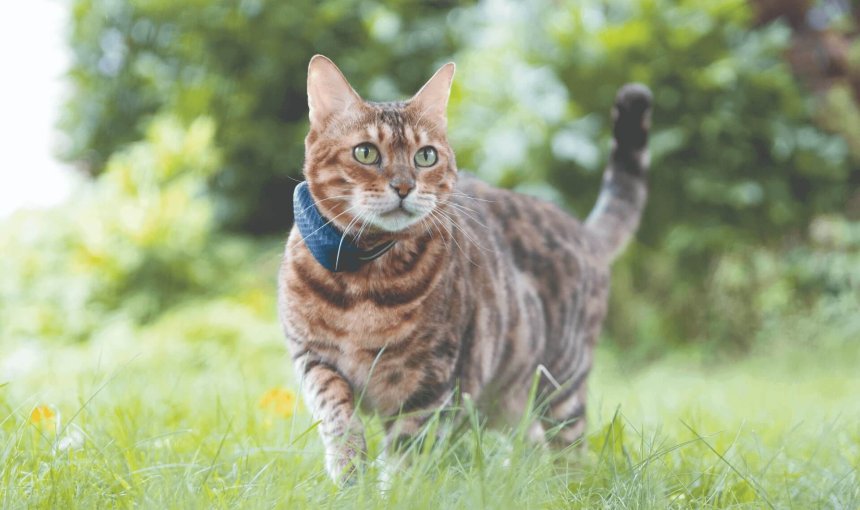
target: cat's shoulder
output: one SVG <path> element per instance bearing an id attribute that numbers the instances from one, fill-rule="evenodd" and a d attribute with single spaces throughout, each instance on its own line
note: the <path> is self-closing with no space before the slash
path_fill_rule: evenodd
<path id="1" fill-rule="evenodd" d="M 579 220 L 564 207 L 542 198 L 494 186 L 471 174 L 461 172 L 453 200 L 464 214 L 466 226 L 473 229 L 476 236 L 487 234 L 488 226 L 497 225 L 492 230 L 499 238 L 501 245 L 521 247 L 523 238 L 535 241 L 527 248 L 518 251 L 529 252 L 528 256 L 557 257 L 564 253 L 577 258 L 583 265 L 593 258 L 596 265 L 604 265 L 595 254 L 599 251 L 595 245 L 595 240 Z M 536 254 L 538 246 L 546 246 L 545 253 Z"/>

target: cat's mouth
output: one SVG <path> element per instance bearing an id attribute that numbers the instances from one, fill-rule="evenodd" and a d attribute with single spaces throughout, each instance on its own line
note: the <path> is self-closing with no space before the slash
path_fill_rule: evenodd
<path id="1" fill-rule="evenodd" d="M 412 212 L 406 208 L 404 203 L 401 202 L 398 206 L 388 211 L 381 214 L 380 216 L 386 218 L 396 218 L 401 217 L 408 218 L 416 215 Z"/>
<path id="2" fill-rule="evenodd" d="M 421 219 L 422 215 L 418 212 L 414 212 L 408 209 L 403 203 L 383 213 L 378 213 L 373 223 L 384 230 L 391 232 L 397 232 L 406 229 Z"/>

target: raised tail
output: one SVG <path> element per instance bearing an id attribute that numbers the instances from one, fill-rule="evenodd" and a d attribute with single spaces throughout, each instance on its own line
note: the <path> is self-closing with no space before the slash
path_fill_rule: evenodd
<path id="1" fill-rule="evenodd" d="M 614 139 L 608 163 L 605 170 L 600 194 L 584 225 L 599 241 L 610 258 L 614 259 L 624 248 L 638 227 L 647 196 L 647 172 L 650 160 L 647 145 L 651 113 L 652 94 L 646 86 L 639 84 L 627 84 L 618 91 L 612 113 Z"/>

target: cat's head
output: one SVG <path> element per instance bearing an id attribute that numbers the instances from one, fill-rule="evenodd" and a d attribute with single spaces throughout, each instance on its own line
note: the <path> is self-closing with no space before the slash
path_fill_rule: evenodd
<path id="1" fill-rule="evenodd" d="M 333 62 L 324 56 L 316 55 L 310 60 L 307 86 L 310 115 L 310 130 L 305 141 L 304 174 L 320 212 L 342 230 L 354 235 L 359 231 L 396 233 L 405 235 L 433 224 L 438 209 L 450 196 L 457 178 L 455 159 L 446 137 L 446 108 L 455 66 L 449 63 L 440 68 L 418 93 L 406 102 L 376 103 L 364 101 L 353 89 Z"/>

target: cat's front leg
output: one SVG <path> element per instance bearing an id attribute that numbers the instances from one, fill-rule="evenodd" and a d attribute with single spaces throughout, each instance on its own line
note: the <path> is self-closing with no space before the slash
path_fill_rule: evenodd
<path id="1" fill-rule="evenodd" d="M 422 443 L 427 438 L 422 434 L 426 432 L 425 426 L 427 421 L 427 413 L 422 416 L 399 416 L 386 424 L 386 432 L 382 456 L 380 457 L 381 465 L 379 482 L 381 490 L 388 490 L 394 482 L 395 475 L 401 472 L 410 465 L 409 452 L 412 447 L 420 450 Z"/>
<path id="2" fill-rule="evenodd" d="M 302 388 L 306 404 L 309 408 L 314 419 L 319 422 L 318 428 L 325 447 L 327 472 L 335 482 L 347 483 L 351 481 L 359 462 L 363 460 L 366 450 L 363 426 L 356 413 L 353 389 L 351 385 L 334 366 L 311 354 L 307 353 L 296 360 L 296 372 L 302 375 Z"/>

